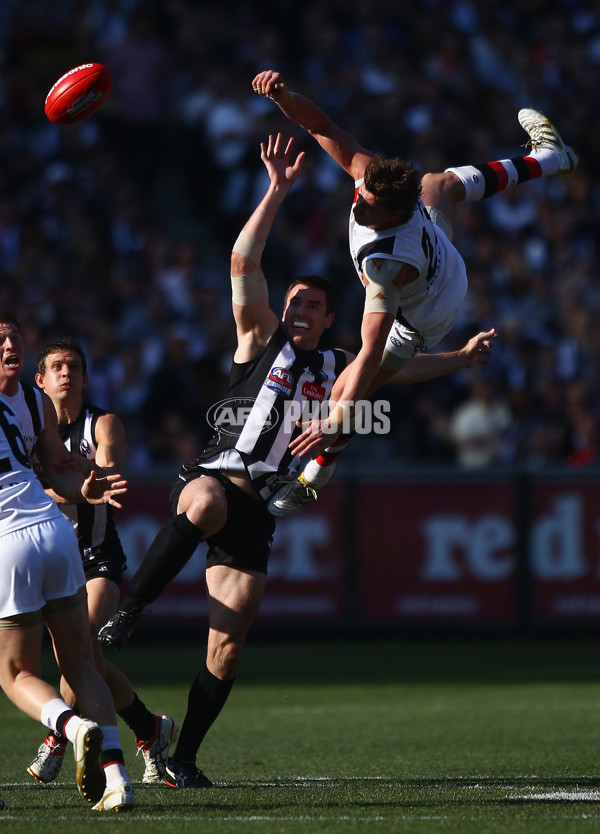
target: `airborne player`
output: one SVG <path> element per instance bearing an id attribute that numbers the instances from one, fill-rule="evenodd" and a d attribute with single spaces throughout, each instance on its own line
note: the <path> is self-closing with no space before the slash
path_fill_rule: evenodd
<path id="1" fill-rule="evenodd" d="M 447 169 L 444 173 L 428 173 L 423 176 L 403 159 L 383 159 L 360 145 L 355 139 L 331 121 L 324 111 L 306 97 L 290 91 L 278 71 L 266 70 L 252 80 L 254 91 L 273 100 L 288 118 L 309 132 L 320 145 L 354 180 L 354 196 L 349 225 L 350 254 L 359 277 L 365 287 L 365 304 L 361 330 L 362 346 L 357 357 L 334 387 L 333 399 L 337 404 L 327 421 L 314 420 L 290 445 L 292 453 L 314 456 L 298 480 L 285 487 L 270 501 L 274 515 L 289 515 L 301 509 L 332 476 L 332 464 L 352 435 L 339 436 L 344 411 L 392 380 L 395 373 L 440 341 L 450 330 L 457 319 L 468 287 L 465 264 L 452 242 L 456 207 L 460 202 L 480 200 L 535 178 L 571 173 L 579 161 L 576 152 L 564 143 L 553 124 L 539 111 L 522 108 L 517 117 L 530 139 L 531 151 L 527 156 Z"/>
<path id="2" fill-rule="evenodd" d="M 335 379 L 351 356 L 340 350 L 319 350 L 321 335 L 333 324 L 333 289 L 327 280 L 318 276 L 302 276 L 291 282 L 286 295 L 282 322 L 269 305 L 267 284 L 261 268 L 262 253 L 276 215 L 288 191 L 300 175 L 303 153 L 292 159 L 293 140 L 286 145 L 281 135 L 260 146 L 271 184 L 235 242 L 231 259 L 232 299 L 238 342 L 231 371 L 228 398 L 255 403 L 238 434 L 218 431 L 199 458 L 184 465 L 171 491 L 172 520 L 158 532 L 143 562 L 132 579 L 121 608 L 98 633 L 103 644 L 120 648 L 125 645 L 146 605 L 153 602 L 190 559 L 201 541 L 208 544 L 206 579 L 209 616 L 209 632 L 205 665 L 191 684 L 186 715 L 175 751 L 167 764 L 166 784 L 174 788 L 203 788 L 213 784 L 196 765 L 197 754 L 204 737 L 220 713 L 231 691 L 249 628 L 259 608 L 267 580 L 267 568 L 275 522 L 266 505 L 281 480 L 297 473 L 299 461 L 289 450 L 290 438 L 300 430 L 285 420 L 270 420 L 271 409 L 281 414 L 291 402 L 301 407 L 313 395 L 326 402 Z M 426 357 L 419 367 L 429 367 L 433 377 L 479 361 L 489 353 L 491 333 L 481 333 L 462 350 L 445 357 Z"/>

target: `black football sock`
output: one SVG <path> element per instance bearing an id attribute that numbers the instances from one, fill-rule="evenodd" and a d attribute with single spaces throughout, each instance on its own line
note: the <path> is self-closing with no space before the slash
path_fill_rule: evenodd
<path id="1" fill-rule="evenodd" d="M 65 744 L 69 740 L 65 731 L 65 725 L 70 718 L 77 714 L 76 710 L 71 709 L 60 713 L 56 722 L 56 730 L 50 730 L 49 735 L 53 735 L 56 740 L 61 744 Z"/>
<path id="2" fill-rule="evenodd" d="M 69 709 L 60 714 L 56 722 L 56 731 L 53 733 L 58 742 L 67 741 L 67 735 L 65 731 L 65 724 L 76 714 L 75 710 Z"/>
<path id="3" fill-rule="evenodd" d="M 205 536 L 204 531 L 195 525 L 183 513 L 178 515 L 158 532 L 139 568 L 130 581 L 126 598 L 120 609 L 129 612 L 156 599 L 187 563 Z"/>
<path id="4" fill-rule="evenodd" d="M 150 712 L 143 702 L 139 699 L 138 695 L 134 692 L 134 699 L 131 705 L 119 711 L 118 714 L 133 732 L 137 740 L 149 741 L 153 737 L 156 726 L 156 722 L 154 714 Z"/>
<path id="5" fill-rule="evenodd" d="M 206 666 L 195 679 L 190 689 L 188 697 L 188 706 L 175 751 L 172 758 L 177 762 L 195 762 L 198 750 L 206 734 L 220 713 L 235 682 L 235 678 L 228 680 L 222 680 L 213 675 Z"/>

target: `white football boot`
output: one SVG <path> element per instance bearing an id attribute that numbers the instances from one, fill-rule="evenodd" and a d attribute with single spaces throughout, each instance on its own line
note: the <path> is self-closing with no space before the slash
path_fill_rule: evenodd
<path id="1" fill-rule="evenodd" d="M 63 764 L 66 747 L 66 742 L 57 740 L 54 733 L 50 732 L 40 746 L 36 756 L 27 769 L 30 774 L 39 781 L 45 784 L 52 782 L 58 775 Z"/>
<path id="2" fill-rule="evenodd" d="M 83 720 L 77 730 L 73 747 L 76 769 L 76 783 L 81 795 L 90 802 L 97 803 L 102 797 L 105 791 L 106 781 L 104 770 L 100 758 L 103 733 L 99 725 L 89 720 Z"/>
<path id="3" fill-rule="evenodd" d="M 316 478 L 308 480 L 303 472 L 294 480 L 280 487 L 271 497 L 268 502 L 268 510 L 274 517 L 283 517 L 296 514 L 317 498 L 318 493 L 332 478 L 336 469 L 336 465 L 332 464 L 326 467 L 320 467 Z"/>
<path id="4" fill-rule="evenodd" d="M 543 148 L 549 149 L 559 154 L 561 159 L 560 174 L 567 174 L 574 170 L 579 161 L 579 157 L 572 147 L 565 144 L 554 125 L 545 115 L 538 111 L 530 108 L 526 108 L 519 111 L 518 118 L 520 124 L 530 137 L 530 145 L 534 151 Z"/>
<path id="5" fill-rule="evenodd" d="M 131 810 L 135 804 L 135 795 L 132 786 L 124 782 L 110 789 L 106 789 L 100 800 L 92 808 L 93 811 L 112 811 L 121 812 Z"/>
<path id="6" fill-rule="evenodd" d="M 175 721 L 169 717 L 164 715 L 155 717 L 155 732 L 152 738 L 146 741 L 136 739 L 138 751 L 142 753 L 145 764 L 145 769 L 142 781 L 147 784 L 162 782 L 165 777 L 168 753 L 170 747 L 177 737 L 179 729 Z"/>

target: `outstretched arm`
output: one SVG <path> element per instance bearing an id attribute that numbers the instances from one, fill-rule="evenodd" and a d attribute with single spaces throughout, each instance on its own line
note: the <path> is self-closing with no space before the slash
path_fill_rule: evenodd
<path id="1" fill-rule="evenodd" d="M 280 73 L 271 69 L 260 73 L 253 79 L 252 86 L 255 92 L 268 98 L 272 98 L 289 120 L 294 122 L 311 134 L 326 152 L 356 181 L 362 177 L 367 164 L 374 154 L 361 146 L 353 137 L 334 123 L 321 108 L 307 98 L 288 89 Z"/>
<path id="2" fill-rule="evenodd" d="M 232 304 L 237 331 L 238 345 L 234 358 L 236 362 L 247 362 L 259 353 L 277 328 L 279 320 L 269 305 L 267 284 L 260 265 L 263 250 L 277 213 L 291 187 L 300 175 L 304 153 L 300 153 L 292 163 L 293 139 L 288 139 L 287 144 L 280 133 L 277 137 L 269 136 L 268 144 L 261 143 L 261 158 L 267 170 L 270 181 L 266 193 L 245 225 L 234 245 L 231 258 Z"/>
<path id="3" fill-rule="evenodd" d="M 498 336 L 494 328 L 489 331 L 482 331 L 470 339 L 463 348 L 455 351 L 436 353 L 424 353 L 415 355 L 407 364 L 393 375 L 385 384 L 390 385 L 398 385 L 426 381 L 456 372 L 473 366 L 477 364 L 489 364 L 488 356 L 492 353 L 493 342 Z"/>
<path id="4" fill-rule="evenodd" d="M 363 345 L 357 356 L 347 367 L 335 384 L 331 397 L 332 409 L 328 420 L 314 420 L 305 425 L 303 431 L 289 446 L 295 454 L 306 455 L 309 451 L 313 458 L 325 448 L 333 443 L 342 429 L 346 432 L 349 418 L 353 416 L 354 404 L 370 396 L 381 387 L 387 385 L 398 385 L 426 381 L 470 367 L 476 364 L 489 364 L 488 357 L 493 347 L 493 340 L 498 337 L 495 329 L 481 332 L 469 340 L 465 346 L 459 350 L 433 354 L 418 354 L 411 359 L 399 370 L 392 374 L 388 369 L 378 367 L 390 327 L 389 316 L 373 313 L 364 316 L 362 329 Z"/>

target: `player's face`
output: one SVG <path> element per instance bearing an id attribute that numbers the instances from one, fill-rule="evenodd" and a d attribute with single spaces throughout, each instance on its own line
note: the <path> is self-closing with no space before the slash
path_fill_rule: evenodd
<path id="1" fill-rule="evenodd" d="M 333 313 L 327 313 L 327 300 L 324 290 L 309 287 L 303 284 L 298 284 L 292 288 L 287 299 L 283 316 L 290 338 L 294 345 L 302 349 L 311 350 L 316 348 L 325 329 L 329 328 L 333 321 Z"/>
<path id="2" fill-rule="evenodd" d="M 36 375 L 36 382 L 50 397 L 54 402 L 81 398 L 84 387 L 87 382 L 87 375 L 83 374 L 82 360 L 76 352 L 68 350 L 49 354 L 46 358 L 45 373 Z"/>
<path id="3" fill-rule="evenodd" d="M 354 205 L 353 210 L 355 221 L 360 225 L 372 229 L 376 231 L 398 225 L 402 220 L 402 213 L 397 210 L 391 210 L 382 205 L 371 192 L 366 189 L 363 182 L 358 189 L 357 199 Z"/>
<path id="4" fill-rule="evenodd" d="M 7 384 L 10 389 L 15 388 L 15 393 L 23 368 L 25 355 L 24 344 L 21 332 L 16 325 L 9 323 L 0 323 L 0 381 L 5 387 Z"/>

